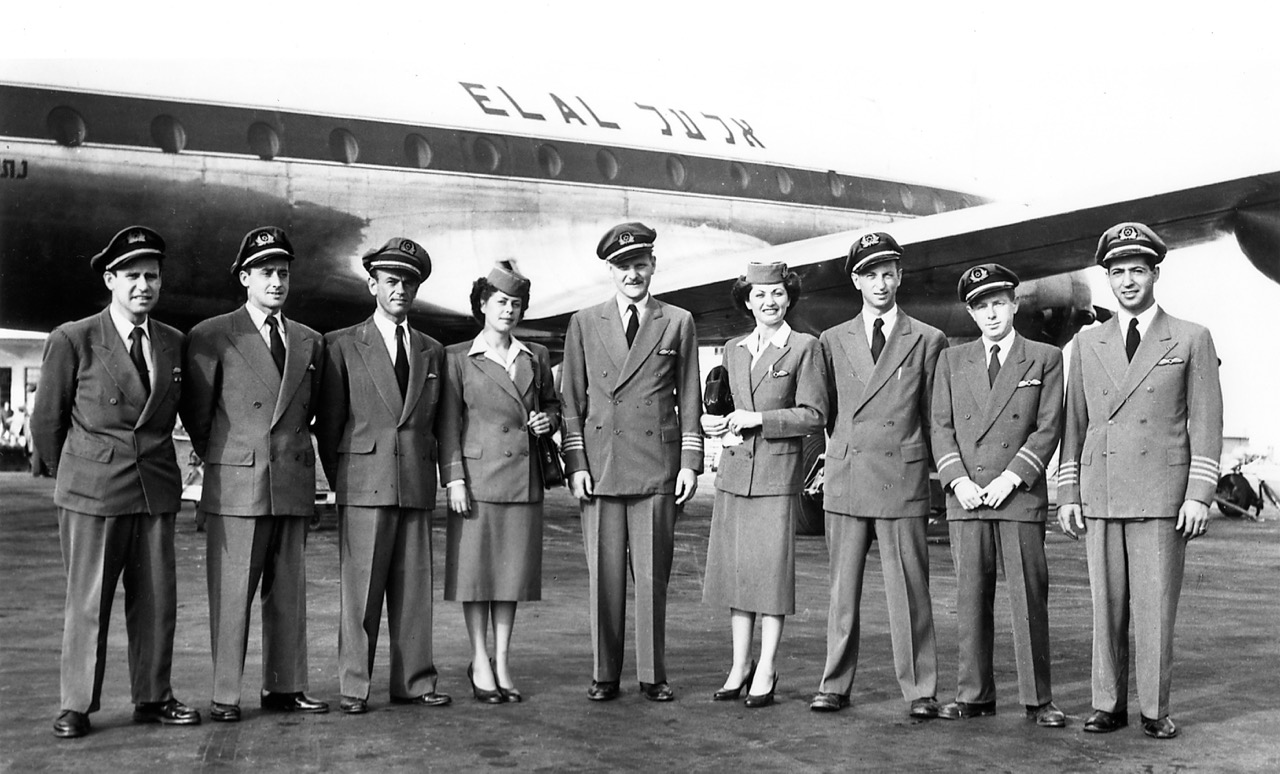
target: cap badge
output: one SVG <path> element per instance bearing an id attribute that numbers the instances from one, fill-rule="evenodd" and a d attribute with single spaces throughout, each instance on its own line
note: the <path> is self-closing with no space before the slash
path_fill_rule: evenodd
<path id="1" fill-rule="evenodd" d="M 416 246 L 411 240 L 402 240 L 399 244 L 399 249 L 404 252 L 410 255 L 416 255 Z"/>
<path id="2" fill-rule="evenodd" d="M 988 271 L 982 267 L 976 267 L 971 270 L 969 277 L 971 282 L 979 282 L 985 279 L 988 275 Z"/>
<path id="3" fill-rule="evenodd" d="M 879 243 L 880 239 L 878 235 L 874 233 L 870 233 L 861 238 L 860 243 L 861 247 L 865 248 L 870 247 Z"/>
<path id="4" fill-rule="evenodd" d="M 623 232 L 618 238 L 619 244 L 624 245 L 631 244 L 634 240 L 634 236 L 629 232 Z"/>
<path id="5" fill-rule="evenodd" d="M 145 235 L 142 231 L 132 231 L 125 237 L 128 244 L 143 242 L 147 239 Z"/>
<path id="6" fill-rule="evenodd" d="M 276 241 L 274 237 L 270 232 L 263 232 L 256 236 L 253 243 L 258 246 L 263 246 L 272 244 Z"/>
<path id="7" fill-rule="evenodd" d="M 1139 238 L 1139 232 L 1134 226 L 1125 226 L 1119 233 L 1119 238 L 1127 240 L 1131 240 Z"/>

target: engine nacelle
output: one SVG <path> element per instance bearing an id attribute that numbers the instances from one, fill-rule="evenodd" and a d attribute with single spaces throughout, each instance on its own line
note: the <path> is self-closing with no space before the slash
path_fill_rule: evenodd
<path id="1" fill-rule="evenodd" d="M 1242 208 L 1236 211 L 1233 226 L 1239 247 L 1256 269 L 1276 283 L 1280 283 L 1280 212 L 1274 209 Z"/>

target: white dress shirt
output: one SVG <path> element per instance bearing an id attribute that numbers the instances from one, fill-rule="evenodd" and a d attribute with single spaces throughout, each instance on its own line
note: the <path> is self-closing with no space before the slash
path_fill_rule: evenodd
<path id="1" fill-rule="evenodd" d="M 410 338 L 410 332 L 407 321 L 398 324 L 388 316 L 379 308 L 374 311 L 373 320 L 375 326 L 386 346 L 392 363 L 395 363 L 397 350 L 395 336 L 395 329 L 399 327 L 403 329 L 407 357 Z"/>
<path id="2" fill-rule="evenodd" d="M 135 327 L 141 328 L 143 332 L 142 341 L 142 349 L 144 358 L 148 371 L 151 389 L 154 390 L 156 383 L 156 377 L 152 350 L 153 346 L 149 329 L 149 317 L 141 325 L 136 326 L 122 315 L 113 304 L 108 308 L 114 326 L 124 343 L 126 352 L 130 351 L 132 345 L 131 336 L 132 332 Z"/>
<path id="3" fill-rule="evenodd" d="M 286 324 L 283 315 L 278 313 L 270 315 L 252 304 L 246 304 L 245 306 L 254 324 L 270 351 L 271 346 L 270 331 L 266 323 L 268 316 L 275 316 L 281 339 L 287 353 L 288 345 L 288 339 L 286 331 Z"/>
<path id="4" fill-rule="evenodd" d="M 874 323 L 875 319 L 883 319 L 883 325 L 882 330 L 886 340 L 886 344 L 899 316 L 899 308 L 896 304 L 888 311 L 881 315 L 875 315 L 870 308 L 864 306 L 863 313 L 864 324 L 869 346 L 872 339 Z"/>
<path id="5" fill-rule="evenodd" d="M 1136 316 L 1122 309 L 1118 313 L 1121 331 L 1121 336 L 1127 336 L 1131 320 L 1136 318 L 1138 321 L 1138 332 L 1141 338 L 1145 339 L 1150 326 L 1158 309 L 1158 305 L 1153 303 L 1149 308 Z"/>
<path id="6" fill-rule="evenodd" d="M 649 293 L 639 300 L 633 300 L 620 293 L 615 296 L 618 307 L 624 333 L 627 327 L 628 315 L 628 306 L 634 304 L 636 308 L 637 321 L 638 325 L 643 323 L 646 310 L 646 306 L 649 300 Z"/>
<path id="7" fill-rule="evenodd" d="M 747 349 L 752 356 L 751 363 L 753 367 L 770 344 L 779 348 L 785 347 L 792 330 L 788 323 L 784 320 L 779 328 L 767 340 L 762 340 L 765 332 L 762 328 L 758 327 L 738 344 Z"/>

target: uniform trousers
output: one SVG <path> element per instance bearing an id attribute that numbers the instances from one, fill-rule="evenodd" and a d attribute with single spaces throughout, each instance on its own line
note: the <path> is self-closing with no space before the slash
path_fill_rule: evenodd
<path id="1" fill-rule="evenodd" d="M 367 700 L 385 596 L 390 639 L 390 695 L 395 698 L 411 698 L 435 691 L 437 677 L 432 648 L 433 605 L 433 567 L 430 525 L 432 510 L 391 507 L 342 506 L 339 527 L 341 591 L 341 621 L 339 635 L 339 677 L 341 694 Z"/>
<path id="2" fill-rule="evenodd" d="M 61 547 L 67 578 L 61 658 L 61 709 L 85 713 L 98 711 L 105 666 L 109 621 L 117 583 L 123 574 L 132 702 L 136 704 L 167 701 L 173 697 L 170 681 L 176 614 L 176 582 L 174 540 L 174 514 L 142 514 L 101 517 L 59 508 L 58 518 Z"/>
<path id="3" fill-rule="evenodd" d="M 830 565 L 830 597 L 827 631 L 827 657 L 819 692 L 848 695 L 852 687 L 858 660 L 860 632 L 860 604 L 866 560 L 873 534 L 877 540 L 886 592 L 891 639 L 897 678 L 904 698 L 909 701 L 936 696 L 937 669 L 936 646 L 929 586 L 929 570 L 925 529 L 926 519 L 922 517 L 890 519 L 855 517 L 828 511 L 824 517 Z"/>
<path id="4" fill-rule="evenodd" d="M 1137 687 L 1142 716 L 1155 720 L 1168 715 L 1175 618 L 1183 577 L 1186 540 L 1175 528 L 1176 519 L 1119 520 L 1090 518 L 1087 522 L 1086 544 L 1093 605 L 1094 638 L 1093 643 L 1092 696 L 1094 709 L 1118 713 L 1127 712 L 1129 672 L 1129 622 L 1133 619 Z"/>
<path id="5" fill-rule="evenodd" d="M 1041 522 L 972 519 L 949 521 L 951 549 L 956 572 L 959 652 L 956 700 L 967 703 L 995 702 L 996 689 L 993 671 L 994 621 L 993 612 L 998 565 L 1003 565 L 1010 605 L 1015 659 L 1017 670 L 1020 703 L 1027 706 L 1038 706 L 1051 701 L 1049 632 L 1047 603 L 1048 573 L 1044 549 L 1045 524 Z"/>
<path id="6" fill-rule="evenodd" d="M 665 666 L 665 624 L 667 592 L 674 551 L 675 498 L 673 493 L 633 497 L 597 496 L 581 505 L 584 542 L 589 572 L 591 621 L 595 680 L 603 683 L 620 680 L 623 660 L 627 571 L 629 566 L 635 585 L 637 673 L 640 682 L 659 683 L 667 681 Z"/>
<path id="7" fill-rule="evenodd" d="M 222 704 L 239 705 L 252 601 L 261 581 L 263 653 L 262 688 L 267 691 L 289 693 L 307 690 L 306 582 L 304 554 L 308 517 L 298 516 L 252 518 L 209 514 L 206 522 L 207 568 L 214 680 L 212 701 Z"/>

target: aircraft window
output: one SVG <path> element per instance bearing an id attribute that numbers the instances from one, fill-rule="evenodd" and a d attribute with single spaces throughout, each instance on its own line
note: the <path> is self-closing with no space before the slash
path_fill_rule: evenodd
<path id="1" fill-rule="evenodd" d="M 537 159 L 540 167 L 547 176 L 554 178 L 559 177 L 563 169 L 563 160 L 558 150 L 553 146 L 549 144 L 540 144 L 537 149 Z"/>
<path id="2" fill-rule="evenodd" d="M 668 175 L 672 183 L 677 187 L 683 188 L 687 180 L 687 172 L 684 164 L 678 157 L 672 156 L 668 156 L 666 164 Z"/>
<path id="3" fill-rule="evenodd" d="M 87 134 L 85 122 L 78 112 L 71 108 L 63 106 L 59 106 L 50 111 L 47 118 L 47 128 L 50 135 L 60 145 L 71 147 L 79 146 L 85 141 Z"/>
<path id="4" fill-rule="evenodd" d="M 737 162 L 730 162 L 730 173 L 738 189 L 744 191 L 749 187 L 751 181 L 749 173 L 741 163 Z"/>
<path id="5" fill-rule="evenodd" d="M 252 152 L 264 160 L 271 160 L 279 153 L 281 145 L 279 134 L 275 128 L 263 122 L 256 122 L 250 126 L 248 133 L 248 141 Z"/>
<path id="6" fill-rule="evenodd" d="M 779 193 L 785 196 L 789 196 L 792 192 L 794 187 L 793 181 L 789 173 L 785 170 L 779 169 L 776 174 Z"/>
<path id="7" fill-rule="evenodd" d="M 152 120 L 150 129 L 153 142 L 166 153 L 179 153 L 185 148 L 186 136 L 184 127 L 177 119 L 169 115 L 159 115 Z"/>
<path id="8" fill-rule="evenodd" d="M 352 164 L 357 160 L 359 153 L 359 147 L 357 139 L 349 130 L 342 128 L 336 128 L 329 134 L 329 146 L 331 157 L 336 161 L 346 164 Z"/>
<path id="9" fill-rule="evenodd" d="M 501 161 L 501 156 L 499 150 L 492 141 L 484 137 L 476 137 L 472 144 L 471 153 L 474 163 L 482 170 L 491 173 L 497 171 Z"/>
<path id="10" fill-rule="evenodd" d="M 600 149 L 597 154 L 597 166 L 602 176 L 607 180 L 612 181 L 619 175 L 619 163 L 615 155 L 610 151 L 606 149 Z"/>
<path id="11" fill-rule="evenodd" d="M 419 134 L 411 133 L 405 137 L 404 151 L 406 158 L 415 166 L 419 168 L 426 168 L 430 166 L 433 158 L 432 149 L 426 138 Z"/>
<path id="12" fill-rule="evenodd" d="M 909 185 L 899 185 L 899 197 L 904 208 L 909 211 L 913 210 L 916 199 L 914 192 Z"/>
<path id="13" fill-rule="evenodd" d="M 830 192 L 833 198 L 841 198 L 845 192 L 845 181 L 834 171 L 829 171 L 827 176 Z"/>

